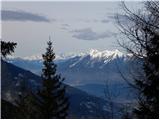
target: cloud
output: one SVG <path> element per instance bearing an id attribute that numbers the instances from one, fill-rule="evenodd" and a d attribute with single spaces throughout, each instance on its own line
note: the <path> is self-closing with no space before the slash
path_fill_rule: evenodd
<path id="1" fill-rule="evenodd" d="M 71 25 L 64 23 L 66 24 L 62 24 L 62 26 L 69 27 Z"/>
<path id="2" fill-rule="evenodd" d="M 64 30 L 68 30 L 70 26 L 69 24 L 61 24 L 62 27 L 60 29 Z"/>
<path id="3" fill-rule="evenodd" d="M 102 33 L 98 33 L 94 31 L 90 28 L 84 28 L 86 29 L 82 29 L 71 31 L 73 34 L 73 36 L 72 37 L 83 40 L 96 40 L 103 39 L 109 37 L 111 37 L 117 34 L 115 33 L 114 33 L 107 31 Z"/>
<path id="4" fill-rule="evenodd" d="M 117 18 L 122 24 L 130 23 L 131 22 L 128 17 L 127 15 L 119 14 L 115 15 L 112 15 L 108 16 L 108 18 L 115 22 L 117 22 Z"/>
<path id="5" fill-rule="evenodd" d="M 98 19 L 94 19 L 93 22 L 95 22 L 95 23 L 100 21 Z"/>
<path id="6" fill-rule="evenodd" d="M 116 22 L 117 24 L 117 17 L 118 19 L 122 24 L 127 24 L 125 23 L 130 24 L 131 22 L 128 17 L 128 16 L 124 14 L 121 14 L 117 13 L 119 14 L 107 13 L 106 16 L 107 14 L 106 18 L 102 19 L 101 22 L 102 23 L 107 23 L 111 22 L 115 24 Z"/>
<path id="7" fill-rule="evenodd" d="M 4 21 L 25 21 L 23 22 L 27 21 L 40 22 L 51 22 L 51 20 L 50 20 L 44 16 L 38 15 L 39 14 L 35 14 L 28 12 L 22 11 L 18 11 L 6 10 L 2 10 L 1 12 L 1 16 L 3 16 L 0 18 Z"/>
<path id="8" fill-rule="evenodd" d="M 78 19 L 78 21 L 86 23 L 94 23 L 101 22 L 101 20 L 97 19 Z"/>

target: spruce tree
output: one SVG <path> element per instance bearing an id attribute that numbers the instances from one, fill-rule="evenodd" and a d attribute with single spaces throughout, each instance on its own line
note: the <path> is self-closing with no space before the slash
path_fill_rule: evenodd
<path id="1" fill-rule="evenodd" d="M 42 55 L 44 61 L 43 62 L 44 67 L 42 70 L 42 77 L 43 81 L 42 88 L 39 93 L 39 95 L 41 102 L 41 113 L 43 114 L 43 118 L 47 119 L 54 118 L 65 118 L 67 115 L 68 106 L 69 106 L 68 100 L 65 94 L 65 85 L 62 83 L 64 79 L 63 77 L 62 79 L 60 75 L 56 73 L 56 69 L 57 67 L 53 60 L 55 59 L 55 53 L 53 52 L 52 43 L 50 40 L 47 44 L 48 44 L 48 47 L 46 49 L 46 53 Z"/>

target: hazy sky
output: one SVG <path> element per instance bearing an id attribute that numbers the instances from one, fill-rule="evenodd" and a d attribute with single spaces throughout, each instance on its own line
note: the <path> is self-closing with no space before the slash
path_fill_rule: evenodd
<path id="1" fill-rule="evenodd" d="M 50 35 L 53 42 L 56 54 L 72 52 L 72 53 L 85 52 L 91 49 L 108 50 L 119 49 L 117 42 L 117 37 L 118 39 L 119 33 L 115 22 L 114 17 L 116 13 L 122 14 L 121 19 L 124 23 L 128 21 L 126 21 L 121 8 L 119 1 L 113 2 L 68 2 L 64 2 L 59 2 L 2 2 L 2 39 L 6 41 L 14 41 L 18 43 L 15 53 L 15 56 L 22 56 L 20 57 L 35 55 L 39 54 L 44 53 L 46 46 L 46 41 L 48 41 Z M 130 8 L 135 10 L 140 7 L 140 2 L 127 2 L 126 4 Z"/>

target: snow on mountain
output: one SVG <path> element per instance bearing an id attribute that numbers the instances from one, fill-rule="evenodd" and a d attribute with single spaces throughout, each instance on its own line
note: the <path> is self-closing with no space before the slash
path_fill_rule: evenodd
<path id="1" fill-rule="evenodd" d="M 116 58 L 118 55 L 118 57 L 122 57 L 124 54 L 118 50 L 117 49 L 113 51 L 106 50 L 102 51 L 99 51 L 95 49 L 91 49 L 89 53 L 89 55 L 93 58 L 104 58 L 104 59 L 109 57 L 112 56 L 114 57 L 112 58 Z"/>
<path id="2" fill-rule="evenodd" d="M 88 55 L 93 59 L 104 59 L 108 58 L 112 56 L 113 59 L 117 57 L 121 57 L 125 55 L 124 54 L 118 50 L 117 49 L 112 51 L 110 50 L 108 50 L 100 51 L 96 49 L 92 49 L 88 52 L 80 53 L 76 54 L 78 53 L 72 53 L 62 54 L 56 55 L 56 60 L 63 60 L 72 58 L 77 56 L 82 57 L 88 56 Z M 24 57 L 19 57 L 9 56 L 8 59 L 16 59 L 31 60 L 29 61 L 36 60 L 42 60 L 42 56 L 41 54 L 37 54 L 37 55 L 28 56 Z"/>
<path id="3" fill-rule="evenodd" d="M 60 74 L 61 72 L 67 80 L 66 81 L 70 83 L 68 84 L 79 84 L 90 83 L 90 82 L 92 78 L 92 82 L 98 83 L 102 83 L 104 80 L 104 78 L 107 74 L 108 78 L 114 81 L 121 79 L 121 78 L 117 70 L 117 68 L 116 64 L 119 63 L 117 64 L 121 67 L 119 68 L 125 69 L 127 65 L 128 64 L 126 60 L 128 59 L 127 56 L 118 50 L 110 51 L 108 50 L 100 51 L 93 49 L 92 48 L 89 52 L 77 54 L 71 54 L 73 53 L 67 54 L 61 54 L 57 56 L 55 61 L 58 66 L 58 70 Z M 8 62 L 12 63 L 18 66 L 31 71 L 39 75 L 41 74 L 42 64 L 42 60 L 41 56 L 32 56 L 30 57 L 18 58 L 13 59 L 9 59 Z M 98 78 L 98 82 L 97 80 Z"/>
<path id="4" fill-rule="evenodd" d="M 126 55 L 121 52 L 118 50 L 109 51 L 109 50 L 100 51 L 95 49 L 91 49 L 90 51 L 82 53 L 72 53 L 62 54 L 56 55 L 56 59 L 55 60 L 56 64 L 59 64 L 61 62 L 69 62 L 69 66 L 67 67 L 72 68 L 77 66 L 75 65 L 83 64 L 83 66 L 86 66 L 92 68 L 96 67 L 96 64 L 98 64 L 99 68 L 102 69 L 103 69 L 103 67 L 111 61 L 117 58 L 122 58 L 122 57 L 126 58 Z M 43 60 L 42 59 L 42 55 L 38 54 L 36 55 L 29 56 L 23 57 L 19 57 L 9 56 L 7 61 L 10 63 L 12 63 L 20 67 L 24 68 L 33 72 L 37 74 L 38 72 L 38 74 L 41 72 L 37 71 L 37 70 L 41 69 Z"/>
<path id="5" fill-rule="evenodd" d="M 38 55 L 40 54 L 36 55 L 28 56 L 21 58 L 25 60 L 31 60 L 29 61 L 36 60 L 42 60 L 42 55 Z"/>
<path id="6" fill-rule="evenodd" d="M 91 49 L 89 52 L 85 53 L 80 56 L 79 54 L 79 56 L 75 56 L 75 58 L 73 58 L 77 60 L 74 60 L 75 61 L 71 63 L 69 67 L 71 68 L 81 63 L 83 63 L 91 67 L 92 69 L 97 63 L 99 64 L 99 68 L 102 69 L 105 65 L 106 64 L 110 63 L 108 62 L 115 60 L 113 59 L 124 58 L 128 58 L 128 55 L 123 54 L 123 53 L 118 50 L 110 51 L 109 50 L 99 51 L 95 49 Z"/>

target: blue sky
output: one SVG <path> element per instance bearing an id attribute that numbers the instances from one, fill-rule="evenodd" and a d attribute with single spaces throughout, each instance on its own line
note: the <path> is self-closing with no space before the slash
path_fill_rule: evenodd
<path id="1" fill-rule="evenodd" d="M 123 18 L 123 11 L 121 8 L 119 1 L 111 2 L 79 2 L 47 2 L 2 2 L 2 39 L 6 41 L 14 41 L 18 43 L 16 50 L 14 55 L 23 57 L 28 56 L 44 53 L 46 46 L 46 41 L 48 41 L 50 35 L 53 42 L 56 54 L 65 53 L 72 53 L 85 52 L 91 49 L 106 50 L 122 49 L 117 45 L 117 40 L 120 34 L 117 28 L 118 27 L 115 22 L 114 17 L 117 13 L 122 14 L 121 19 L 125 24 L 126 21 L 124 16 Z M 128 7 L 133 10 L 137 10 L 141 6 L 139 3 L 141 2 L 126 2 Z"/>

